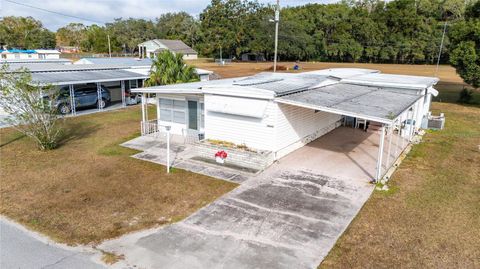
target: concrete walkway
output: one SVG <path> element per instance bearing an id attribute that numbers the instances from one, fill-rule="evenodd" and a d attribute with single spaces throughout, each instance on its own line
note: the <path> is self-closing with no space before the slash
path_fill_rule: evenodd
<path id="1" fill-rule="evenodd" d="M 107 268 L 93 260 L 98 260 L 100 256 L 98 252 L 89 251 L 78 248 L 66 247 L 56 244 L 34 233 L 29 231 L 17 224 L 0 217 L 0 268 L 25 269 L 54 268 L 85 269 L 96 269 Z"/>
<path id="2" fill-rule="evenodd" d="M 171 152 L 170 160 L 171 166 L 177 168 L 200 174 L 206 175 L 212 177 L 237 183 L 242 183 L 254 174 L 249 173 L 229 168 L 219 165 L 212 164 L 200 161 L 196 161 L 192 159 L 196 154 L 189 144 L 185 144 L 182 137 L 173 135 L 170 146 Z M 167 162 L 166 149 L 167 146 L 164 137 L 140 136 L 122 144 L 122 146 L 142 151 L 142 152 L 131 156 L 135 158 L 160 164 L 165 166 Z M 160 134 L 161 136 L 165 134 Z"/>
<path id="3" fill-rule="evenodd" d="M 319 161 L 326 161 L 316 152 L 317 146 L 308 151 L 304 147 L 276 163 L 259 175 L 246 180 L 236 189 L 181 222 L 162 228 L 132 234 L 101 244 L 101 249 L 119 254 L 124 254 L 128 265 L 144 268 L 316 268 L 330 250 L 373 191 L 373 187 L 363 175 L 358 178 L 349 178 L 348 175 L 355 175 L 357 169 L 348 169 L 352 174 L 343 174 L 341 178 L 324 175 L 324 165 Z M 310 159 L 307 163 L 300 161 L 305 158 Z"/>

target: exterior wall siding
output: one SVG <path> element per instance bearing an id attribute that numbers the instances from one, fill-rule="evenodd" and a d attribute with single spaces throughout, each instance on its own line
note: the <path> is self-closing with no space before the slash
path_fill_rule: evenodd
<path id="1" fill-rule="evenodd" d="M 149 118 L 157 118 L 159 124 L 164 126 L 168 125 L 171 126 L 171 133 L 174 134 L 181 135 L 185 136 L 187 131 L 188 115 L 188 110 L 185 106 L 186 123 L 182 124 L 173 122 L 163 121 L 160 118 L 160 110 L 161 108 L 159 102 L 159 98 L 179 100 L 195 100 L 199 102 L 199 103 L 203 103 L 203 97 L 198 95 L 176 94 L 157 94 L 157 96 L 153 99 L 155 104 L 157 105 L 157 110 L 155 116 L 149 114 Z M 200 132 L 204 131 L 201 127 Z"/>
<path id="2" fill-rule="evenodd" d="M 276 133 L 276 142 L 275 146 L 276 158 L 280 158 L 297 149 L 340 126 L 341 115 L 334 114 L 320 111 L 316 112 L 313 110 L 279 103 L 277 104 Z"/>
<path id="3" fill-rule="evenodd" d="M 276 104 L 272 101 L 264 101 L 269 103 L 268 104 L 263 118 L 257 118 L 209 111 L 209 95 L 205 95 L 205 138 L 208 139 L 228 141 L 238 145 L 244 144 L 248 147 L 256 149 L 267 150 L 272 150 L 274 146 L 274 129 L 276 109 Z"/>

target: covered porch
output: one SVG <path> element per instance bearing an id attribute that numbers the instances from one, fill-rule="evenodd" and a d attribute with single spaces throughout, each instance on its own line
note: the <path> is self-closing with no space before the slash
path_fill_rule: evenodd
<path id="1" fill-rule="evenodd" d="M 369 181 L 376 177 L 378 167 L 377 165 L 382 135 L 382 126 L 370 126 L 367 132 L 360 128 L 352 128 L 343 126 L 335 129 L 327 134 L 313 141 L 301 148 L 287 155 L 279 160 L 279 164 L 287 164 L 298 169 L 310 171 L 313 173 L 327 176 L 333 178 L 339 178 L 352 180 Z M 408 138 L 401 136 L 396 130 L 391 132 L 389 132 L 383 139 L 384 146 L 382 150 L 381 171 L 381 176 L 388 170 L 403 151 L 408 143 Z"/>
<path id="2" fill-rule="evenodd" d="M 414 91 L 396 88 L 384 88 L 342 83 L 281 97 L 276 99 L 280 103 L 291 105 L 337 114 L 343 116 L 343 127 L 338 128 L 310 143 L 297 151 L 284 158 L 300 166 L 310 163 L 314 160 L 318 164 L 310 166 L 320 170 L 320 173 L 333 176 L 340 175 L 350 178 L 362 177 L 379 182 L 412 140 L 417 130 L 415 122 L 422 118 L 423 108 L 423 96 L 418 94 Z M 318 157 L 312 156 L 313 153 L 318 153 Z M 344 127 L 348 125 L 353 128 Z"/>

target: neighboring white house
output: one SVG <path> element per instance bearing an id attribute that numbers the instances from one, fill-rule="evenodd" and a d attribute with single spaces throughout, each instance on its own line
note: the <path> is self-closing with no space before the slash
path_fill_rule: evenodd
<path id="1" fill-rule="evenodd" d="M 43 59 L 41 60 L 50 59 L 59 59 L 60 57 L 60 52 L 56 50 L 45 50 L 41 49 L 31 50 L 27 50 L 12 49 L 8 50 L 0 50 L 0 59 L 9 60 L 26 60 Z"/>
<path id="2" fill-rule="evenodd" d="M 151 58 L 145 58 L 141 59 L 137 58 L 120 57 L 116 58 L 83 58 L 73 63 L 76 64 L 89 64 L 102 65 L 109 66 L 107 65 L 116 66 L 125 66 L 129 71 L 134 72 L 145 75 L 149 75 L 151 70 L 152 62 Z M 201 81 L 207 81 L 210 79 L 210 75 L 214 73 L 208 70 L 196 68 L 195 69 Z"/>
<path id="3" fill-rule="evenodd" d="M 171 126 L 171 133 L 183 135 L 201 134 L 201 138 L 226 141 L 253 149 L 273 152 L 274 158 L 278 159 L 329 132 L 350 120 L 377 125 L 383 130 L 394 130 L 411 139 L 413 132 L 421 127 L 428 113 L 432 96 L 439 93 L 432 87 L 438 82 L 438 78 L 382 74 L 377 70 L 340 68 L 301 73 L 262 73 L 249 77 L 180 84 L 134 89 L 133 92 L 143 93 L 144 97 L 152 97 L 156 99 L 157 115 L 155 119 L 150 121 L 143 113 L 142 126 L 152 123 L 158 126 L 142 130 L 143 135 L 152 131 L 161 131 L 159 126 Z"/>
<path id="4" fill-rule="evenodd" d="M 11 49 L 9 50 L 0 50 L 1 59 L 8 60 L 15 60 L 34 59 L 38 59 L 38 55 L 35 50 L 23 50 L 15 49 Z"/>
<path id="5" fill-rule="evenodd" d="M 58 50 L 50 49 L 37 49 L 35 50 L 38 55 L 38 59 L 60 59 L 60 53 Z"/>
<path id="6" fill-rule="evenodd" d="M 139 54 L 141 58 L 153 58 L 159 53 L 165 50 L 168 50 L 174 53 L 180 53 L 183 55 L 183 59 L 198 59 L 198 53 L 190 47 L 180 40 L 155 39 L 153 40 L 146 41 L 138 45 L 139 49 Z"/>

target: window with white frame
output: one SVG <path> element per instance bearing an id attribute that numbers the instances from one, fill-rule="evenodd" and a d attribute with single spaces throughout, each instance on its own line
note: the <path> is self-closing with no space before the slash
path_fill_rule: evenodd
<path id="1" fill-rule="evenodd" d="M 163 121 L 184 124 L 186 123 L 186 101 L 160 98 L 159 100 L 160 104 L 160 120 Z"/>

